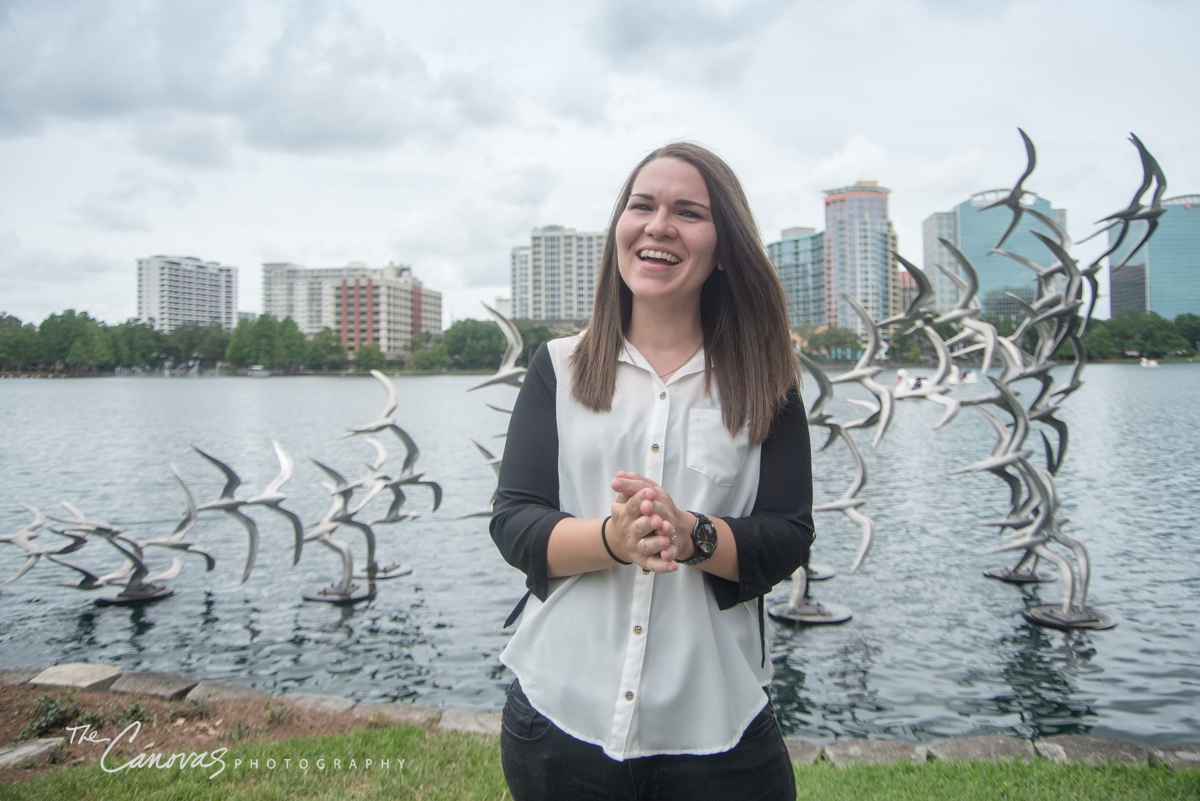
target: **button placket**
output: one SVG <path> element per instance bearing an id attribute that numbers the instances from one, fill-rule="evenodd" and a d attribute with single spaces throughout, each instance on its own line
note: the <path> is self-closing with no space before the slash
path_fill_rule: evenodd
<path id="1" fill-rule="evenodd" d="M 651 405 L 647 423 L 647 432 L 648 452 L 645 473 L 647 477 L 656 482 L 662 482 L 665 459 L 665 448 L 667 425 L 670 409 L 670 396 L 662 383 L 652 379 L 651 390 L 660 402 Z"/>
<path id="2" fill-rule="evenodd" d="M 621 701 L 614 710 L 610 734 L 611 742 L 621 750 L 628 744 L 633 717 L 634 701 L 643 679 L 642 674 L 647 638 L 639 635 L 639 627 L 643 633 L 648 622 L 654 583 L 652 574 L 643 581 L 635 581 L 630 600 L 631 634 L 627 635 L 619 691 Z"/>

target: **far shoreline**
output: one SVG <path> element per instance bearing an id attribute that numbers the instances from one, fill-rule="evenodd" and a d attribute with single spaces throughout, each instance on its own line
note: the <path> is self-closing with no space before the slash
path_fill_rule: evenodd
<path id="1" fill-rule="evenodd" d="M 170 378 L 174 379 L 199 378 L 282 378 L 319 376 L 336 377 L 371 377 L 368 370 L 306 370 L 252 374 L 246 369 L 223 368 L 215 376 L 212 370 L 196 375 L 177 373 L 166 375 L 159 371 L 118 372 L 114 371 L 12 371 L 0 369 L 0 379 L 51 379 L 74 378 Z M 383 372 L 391 377 L 477 376 L 493 375 L 494 371 L 485 369 L 426 371 L 403 369 L 384 369 Z M 886 369 L 932 369 L 937 365 L 927 362 L 896 361 L 879 364 Z M 1200 364 L 1200 356 L 1182 357 L 1160 357 L 1157 361 L 1159 366 L 1182 364 Z M 1116 359 L 1100 359 L 1088 361 L 1086 365 L 1101 364 L 1120 364 L 1140 366 L 1140 357 L 1127 357 Z M 855 364 L 856 360 L 832 360 L 817 362 L 823 367 L 843 367 Z M 962 362 L 958 364 L 971 368 L 978 368 L 979 362 Z M 1060 360 L 1055 362 L 1055 366 L 1066 366 L 1072 364 L 1072 360 Z"/>

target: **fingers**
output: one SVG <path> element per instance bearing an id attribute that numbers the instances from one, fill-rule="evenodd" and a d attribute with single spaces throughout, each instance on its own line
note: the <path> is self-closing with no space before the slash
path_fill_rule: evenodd
<path id="1" fill-rule="evenodd" d="M 646 570 L 658 573 L 667 573 L 677 571 L 676 527 L 669 520 L 679 515 L 666 491 L 650 479 L 635 472 L 619 471 L 610 486 L 616 494 L 612 507 L 613 521 L 610 537 L 617 536 L 622 538 L 631 552 L 634 562 Z"/>
<path id="2" fill-rule="evenodd" d="M 644 569 L 659 573 L 675 572 L 679 568 L 676 559 L 676 548 L 668 536 L 656 534 L 643 538 L 639 543 L 639 555 L 644 555 L 645 559 L 640 563 Z"/>
<path id="3" fill-rule="evenodd" d="M 658 485 L 652 481 L 638 474 L 620 471 L 611 483 L 611 488 L 619 494 L 631 497 L 639 491 L 650 489 L 658 489 Z"/>

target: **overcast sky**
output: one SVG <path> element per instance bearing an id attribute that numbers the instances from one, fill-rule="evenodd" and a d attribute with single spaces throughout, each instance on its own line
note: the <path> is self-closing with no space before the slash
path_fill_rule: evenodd
<path id="1" fill-rule="evenodd" d="M 1093 221 L 1126 205 L 1141 181 L 1140 162 L 1127 134 L 1135 131 L 1159 160 L 1169 181 L 1167 196 L 1200 192 L 1195 45 L 1200 4 L 1189 0 L 738 0 L 546 2 L 351 0 L 252 2 L 248 0 L 0 0 L 0 310 L 32 322 L 71 307 L 114 324 L 136 315 L 136 259 L 153 254 L 190 255 L 240 268 L 240 309 L 261 309 L 261 263 L 284 260 L 307 266 L 407 263 L 428 287 L 444 293 L 444 321 L 486 315 L 477 301 L 509 295 L 509 253 L 534 227 L 550 224 L 600 231 L 626 173 L 646 152 L 672 139 L 689 139 L 712 147 L 729 161 L 745 184 L 766 242 L 794 224 L 823 229 L 823 191 L 867 178 L 887 186 L 902 255 L 921 264 L 921 220 L 983 190 L 1011 185 L 1026 165 L 1018 125 L 1036 142 L 1040 166 L 1025 186 L 1068 210 L 1069 232 L 1078 240 L 1093 231 Z"/>

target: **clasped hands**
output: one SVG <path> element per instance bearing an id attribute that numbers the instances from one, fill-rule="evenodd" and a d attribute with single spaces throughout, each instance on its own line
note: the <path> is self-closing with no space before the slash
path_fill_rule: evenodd
<path id="1" fill-rule="evenodd" d="M 647 478 L 636 473 L 620 471 L 610 484 L 616 494 L 611 509 L 612 516 L 604 530 L 608 545 L 618 557 L 655 573 L 668 573 L 678 570 L 678 557 L 690 558 L 692 549 L 690 534 L 696 523 L 695 516 L 687 511 L 681 511 L 664 488 Z"/>

